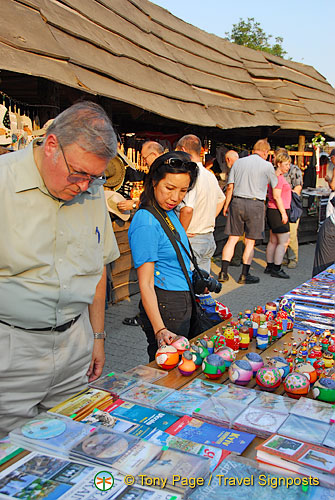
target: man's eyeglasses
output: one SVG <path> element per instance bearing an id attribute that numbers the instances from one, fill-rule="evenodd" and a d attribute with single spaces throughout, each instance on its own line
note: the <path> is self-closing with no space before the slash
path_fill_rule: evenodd
<path id="1" fill-rule="evenodd" d="M 142 155 L 143 160 L 146 161 L 149 156 L 155 153 L 153 151 L 151 152 L 146 156 L 144 156 Z"/>
<path id="2" fill-rule="evenodd" d="M 74 184 L 84 182 L 89 182 L 89 185 L 103 185 L 106 181 L 106 176 L 104 175 L 100 176 L 96 176 L 83 172 L 71 171 L 65 156 L 63 148 L 61 144 L 58 139 L 58 143 L 64 159 L 66 166 L 68 170 L 69 174 L 67 177 L 67 181 Z"/>

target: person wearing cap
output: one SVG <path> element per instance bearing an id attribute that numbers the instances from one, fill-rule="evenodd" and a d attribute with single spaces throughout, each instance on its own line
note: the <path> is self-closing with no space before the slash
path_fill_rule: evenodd
<path id="1" fill-rule="evenodd" d="M 0 392 L 0 434 L 5 433 L 87 387 L 88 380 L 92 381 L 101 375 L 104 363 L 104 314 L 106 283 L 105 265 L 118 257 L 119 253 L 106 207 L 103 187 L 105 170 L 108 162 L 116 153 L 116 138 L 111 122 L 102 108 L 94 103 L 82 101 L 62 112 L 49 127 L 43 140 L 36 139 L 25 149 L 0 157 L 1 231 L 4 240 L 0 252 Z"/>

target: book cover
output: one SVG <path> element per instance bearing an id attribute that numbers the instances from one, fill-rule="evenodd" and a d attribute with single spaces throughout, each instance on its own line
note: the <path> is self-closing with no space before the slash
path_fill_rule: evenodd
<path id="1" fill-rule="evenodd" d="M 5 499 L 14 498 L 29 499 L 52 500 L 60 498 L 66 500 L 97 500 L 105 497 L 105 492 L 99 492 L 94 484 L 94 478 L 100 469 L 95 468 L 67 460 L 63 460 L 58 458 L 33 452 L 0 473 L 0 497 Z M 117 471 L 113 470 L 114 481 L 113 492 L 116 495 L 126 487 L 124 483 L 123 478 Z"/>
<path id="2" fill-rule="evenodd" d="M 112 372 L 90 383 L 89 386 L 110 393 L 114 398 L 118 398 L 121 394 L 129 389 L 137 383 L 137 379 L 131 377 L 124 374 L 120 374 Z"/>
<path id="3" fill-rule="evenodd" d="M 258 436 L 266 438 L 272 434 L 276 433 L 285 420 L 289 417 L 285 414 L 250 406 L 245 409 L 236 419 L 233 424 L 233 429 L 240 429 L 248 432 L 252 432 Z"/>
<path id="4" fill-rule="evenodd" d="M 107 399 L 111 400 L 111 396 L 108 392 L 93 388 L 88 388 L 84 390 L 77 393 L 73 396 L 67 399 L 61 403 L 47 411 L 51 413 L 59 414 L 77 419 L 75 415 L 85 412 L 89 413 L 102 402 L 107 400 Z"/>
<path id="5" fill-rule="evenodd" d="M 165 447 L 205 457 L 210 460 L 210 471 L 215 470 L 222 460 L 228 456 L 231 452 L 210 445 L 206 445 L 178 437 L 178 436 L 171 435 L 166 432 L 150 428 L 144 425 L 142 425 L 129 433 L 135 436 L 142 438 L 162 448 Z"/>
<path id="6" fill-rule="evenodd" d="M 232 424 L 241 412 L 245 410 L 245 405 L 238 402 L 234 400 L 230 401 L 227 399 L 213 398 L 215 397 L 205 400 L 197 411 L 194 411 L 193 415 L 195 418 L 199 418 L 208 422 L 220 425 L 224 425 L 228 427 L 232 427 Z"/>
<path id="7" fill-rule="evenodd" d="M 155 490 L 147 487 L 141 486 L 130 486 L 122 492 L 117 498 L 117 500 L 182 500 L 182 497 L 178 494 L 171 494 L 171 492 Z"/>
<path id="8" fill-rule="evenodd" d="M 297 402 L 292 408 L 290 412 L 291 414 L 304 416 L 308 415 L 308 418 L 311 419 L 327 423 L 330 423 L 334 415 L 334 410 L 333 406 L 328 403 L 312 399 L 301 397 Z"/>
<path id="9" fill-rule="evenodd" d="M 190 383 L 186 386 L 182 387 L 179 392 L 184 393 L 191 393 L 200 397 L 208 398 L 220 391 L 225 387 L 218 383 L 212 382 L 198 378 L 196 378 Z"/>
<path id="10" fill-rule="evenodd" d="M 168 375 L 168 371 L 161 370 L 144 365 L 139 365 L 125 372 L 125 375 L 132 377 L 130 378 L 140 379 L 145 382 L 152 383 Z"/>
<path id="11" fill-rule="evenodd" d="M 90 425 L 95 428 L 99 426 L 107 427 L 107 428 L 115 430 L 117 432 L 126 432 L 128 433 L 138 427 L 136 423 L 120 419 L 112 415 L 106 411 L 95 409 L 91 414 L 81 421 L 81 423 L 91 424 Z"/>
<path id="12" fill-rule="evenodd" d="M 333 474 L 335 473 L 335 451 L 324 447 L 306 443 L 300 440 L 288 438 L 288 437 L 276 434 L 267 439 L 265 442 L 256 447 L 257 453 L 257 457 L 261 460 L 267 461 L 270 463 L 273 456 L 279 457 L 289 462 L 315 469 L 328 473 Z"/>
<path id="13" fill-rule="evenodd" d="M 278 430 L 274 432 L 282 435 L 300 440 L 311 443 L 317 444 L 321 445 L 324 439 L 325 439 L 326 435 L 330 428 L 329 424 L 322 422 L 318 422 L 314 420 L 301 416 L 290 414 L 287 418 L 285 422 L 280 426 Z"/>
<path id="14" fill-rule="evenodd" d="M 146 465 L 142 471 L 142 474 L 154 478 L 162 478 L 166 479 L 166 484 L 165 488 L 185 494 L 187 493 L 190 487 L 183 478 L 187 478 L 189 483 L 190 479 L 198 477 L 206 478 L 209 472 L 209 461 L 207 458 L 171 449 L 162 449 L 157 456 L 153 457 L 151 461 Z M 181 479 L 177 481 L 177 475 Z"/>
<path id="15" fill-rule="evenodd" d="M 178 422 L 177 422 L 166 431 L 170 434 L 199 443 L 206 444 L 226 450 L 240 455 L 254 439 L 255 435 L 244 432 L 232 430 L 202 421 L 198 419 L 186 416 L 180 418 Z"/>
<path id="16" fill-rule="evenodd" d="M 250 406 L 255 407 L 262 408 L 266 410 L 271 410 L 276 411 L 280 413 L 284 413 L 288 414 L 291 410 L 296 404 L 296 400 L 290 398 L 275 394 L 263 391 L 259 391 L 255 400 L 251 402 Z"/>
<path id="17" fill-rule="evenodd" d="M 134 386 L 122 394 L 122 399 L 136 403 L 142 405 L 152 407 L 156 407 L 159 402 L 166 397 L 174 392 L 176 390 L 168 388 L 144 382 L 138 381 Z"/>
<path id="18" fill-rule="evenodd" d="M 170 414 L 157 410 L 119 399 L 109 406 L 105 411 L 116 417 L 139 424 L 144 424 L 151 427 L 157 428 L 164 431 L 177 421 L 179 417 L 175 415 Z"/>
<path id="19" fill-rule="evenodd" d="M 0 465 L 1 465 L 8 461 L 19 454 L 20 453 L 25 450 L 22 448 L 20 448 L 12 444 L 9 438 L 10 437 L 6 437 L 0 440 Z"/>
<path id="20" fill-rule="evenodd" d="M 174 391 L 173 393 L 165 398 L 158 404 L 156 408 L 162 411 L 171 413 L 177 415 L 181 416 L 186 415 L 192 415 L 193 412 L 198 410 L 201 404 L 205 402 L 207 398 L 201 397 L 193 393 L 178 391 Z"/>
<path id="21" fill-rule="evenodd" d="M 250 404 L 257 396 L 257 392 L 253 389 L 238 386 L 234 384 L 228 384 L 222 386 L 222 390 L 212 396 L 214 398 L 233 400 L 236 402 L 242 403 L 246 406 Z"/>

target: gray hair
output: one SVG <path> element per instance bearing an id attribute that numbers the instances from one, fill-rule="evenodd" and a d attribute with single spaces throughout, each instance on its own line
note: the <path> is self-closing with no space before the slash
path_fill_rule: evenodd
<path id="1" fill-rule="evenodd" d="M 46 138 L 51 134 L 55 135 L 63 147 L 70 145 L 75 143 L 86 151 L 102 158 L 114 158 L 117 151 L 117 139 L 111 122 L 103 108 L 99 105 L 90 101 L 82 101 L 71 106 L 58 115 L 52 123 L 47 129 Z"/>

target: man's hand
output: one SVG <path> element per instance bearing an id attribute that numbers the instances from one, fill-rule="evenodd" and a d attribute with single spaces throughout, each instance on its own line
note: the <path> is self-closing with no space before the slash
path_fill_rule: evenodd
<path id="1" fill-rule="evenodd" d="M 95 339 L 93 347 L 92 358 L 89 368 L 87 372 L 87 376 L 89 377 L 89 382 L 93 381 L 100 377 L 102 373 L 103 368 L 105 361 L 104 343 L 104 339 Z"/>
<path id="2" fill-rule="evenodd" d="M 125 201 L 121 201 L 118 203 L 117 204 L 118 209 L 122 212 L 130 210 L 134 207 L 133 206 L 134 201 L 132 200 L 123 200 Z"/>

